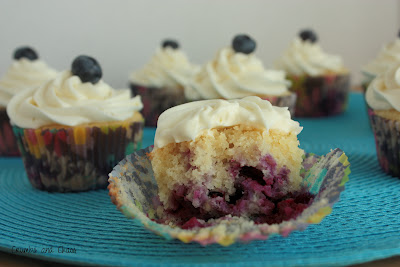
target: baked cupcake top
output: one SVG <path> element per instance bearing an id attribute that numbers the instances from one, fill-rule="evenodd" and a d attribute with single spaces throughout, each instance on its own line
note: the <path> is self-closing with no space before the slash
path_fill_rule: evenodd
<path id="1" fill-rule="evenodd" d="M 24 89 L 36 87 L 53 78 L 57 75 L 56 71 L 49 67 L 46 63 L 39 59 L 37 53 L 32 48 L 26 47 L 21 47 L 14 52 L 14 60 L 13 62 L 5 74 L 0 80 L 0 106 L 6 107 L 12 97 Z"/>
<path id="2" fill-rule="evenodd" d="M 130 82 L 141 85 L 150 87 L 159 88 L 183 89 L 193 74 L 197 70 L 197 66 L 191 64 L 188 59 L 185 53 L 179 48 L 179 44 L 173 40 L 165 40 L 161 47 L 157 48 L 154 54 L 150 60 L 141 70 L 133 72 L 130 77 Z"/>
<path id="3" fill-rule="evenodd" d="M 394 109 L 400 112 L 400 63 L 393 65 L 384 72 L 378 75 L 371 83 L 368 87 L 366 94 L 366 100 L 368 104 L 372 109 L 377 110 L 389 110 Z"/>
<path id="4" fill-rule="evenodd" d="M 218 98 L 231 99 L 254 95 L 259 96 L 276 96 L 288 93 L 289 81 L 285 79 L 285 73 L 282 71 L 265 69 L 262 62 L 254 54 L 256 42 L 246 35 L 237 35 L 233 40 L 231 46 L 223 48 L 219 51 L 214 59 L 203 66 L 200 72 L 196 74 L 187 91 L 187 98 L 192 99 L 209 99 Z"/>
<path id="5" fill-rule="evenodd" d="M 64 71 L 58 74 L 55 79 L 51 80 L 36 88 L 25 90 L 13 97 L 7 107 L 8 116 L 10 117 L 11 123 L 23 128 L 38 128 L 42 126 L 54 124 L 72 126 L 88 123 L 98 122 L 121 121 L 125 120 L 131 117 L 142 108 L 142 104 L 140 96 L 131 98 L 130 90 L 115 90 L 101 80 L 102 73 L 99 65 L 94 59 L 86 56 L 80 56 L 75 59 L 72 65 L 71 71 Z"/>
<path id="6" fill-rule="evenodd" d="M 318 76 L 330 74 L 339 74 L 348 72 L 344 66 L 343 62 L 340 56 L 328 54 L 323 51 L 314 32 L 310 30 L 302 30 L 299 34 L 292 42 L 290 45 L 282 55 L 275 63 L 275 67 L 285 71 L 291 75 L 302 76 L 300 75 Z"/>
<path id="7" fill-rule="evenodd" d="M 390 65 L 400 62 L 400 31 L 399 31 L 397 39 L 383 46 L 375 59 L 374 59 L 362 68 L 363 73 L 372 77 L 384 72 Z"/>
<path id="8" fill-rule="evenodd" d="M 286 107 L 278 107 L 274 106 L 268 101 L 255 96 L 249 96 L 242 99 L 224 100 L 219 99 L 198 101 L 191 102 L 174 107 L 167 110 L 160 115 L 157 126 L 154 142 L 154 149 L 160 148 L 170 143 L 176 143 L 193 140 L 207 130 L 220 127 L 228 127 L 238 125 L 246 125 L 261 129 L 278 129 L 284 132 L 289 133 L 299 134 L 302 129 L 297 122 L 292 120 L 289 112 Z"/>

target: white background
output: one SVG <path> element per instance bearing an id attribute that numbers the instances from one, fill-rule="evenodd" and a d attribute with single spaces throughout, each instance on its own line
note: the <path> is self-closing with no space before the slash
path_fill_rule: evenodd
<path id="1" fill-rule="evenodd" d="M 257 55 L 267 67 L 272 65 L 300 29 L 311 26 L 317 32 L 321 45 L 325 51 L 342 56 L 347 67 L 351 68 L 354 85 L 360 82 L 360 67 L 373 58 L 384 44 L 395 39 L 400 28 L 400 0 L 282 0 L 278 1 L 266 0 L 149 0 L 143 1 L 129 0 L 0 0 L 0 76 L 4 74 L 12 61 L 12 55 L 15 48 L 22 45 L 29 45 L 35 48 L 43 60 L 58 70 L 68 69 L 74 57 L 81 54 L 93 55 L 102 65 L 105 81 L 117 88 L 126 87 L 130 72 L 143 66 L 149 59 L 157 47 L 164 38 L 171 37 L 178 39 L 182 47 L 192 62 L 201 64 L 213 58 L 218 49 L 230 44 L 234 35 L 238 33 L 247 33 L 257 40 Z"/>

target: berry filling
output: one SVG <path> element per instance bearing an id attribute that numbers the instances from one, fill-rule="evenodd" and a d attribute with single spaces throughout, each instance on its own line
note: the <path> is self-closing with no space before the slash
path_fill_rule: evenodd
<path id="1" fill-rule="evenodd" d="M 205 184 L 197 185 L 179 185 L 173 192 L 170 199 L 171 207 L 165 211 L 168 217 L 167 221 L 172 219 L 174 223 L 184 229 L 189 229 L 197 227 L 205 227 L 211 225 L 210 219 L 217 219 L 229 215 L 247 218 L 254 221 L 257 224 L 265 223 L 270 224 L 280 223 L 283 221 L 294 219 L 306 208 L 312 203 L 314 196 L 304 190 L 294 193 L 289 193 L 284 190 L 288 182 L 290 170 L 285 167 L 278 168 L 275 160 L 271 155 L 267 155 L 262 158 L 257 166 L 242 166 L 237 162 L 231 162 L 229 171 L 234 181 L 234 192 L 230 194 L 221 190 L 214 189 L 210 191 Z M 163 218 L 158 222 L 165 223 L 166 219 Z"/>

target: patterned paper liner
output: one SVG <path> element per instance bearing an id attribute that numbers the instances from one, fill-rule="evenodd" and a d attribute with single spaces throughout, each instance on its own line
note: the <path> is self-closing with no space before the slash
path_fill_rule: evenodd
<path id="1" fill-rule="evenodd" d="M 294 76 L 288 75 L 288 77 L 292 82 L 292 86 L 290 90 L 297 93 L 297 97 L 295 115 L 297 117 L 325 117 L 339 114 L 345 111 L 347 107 L 349 89 L 350 87 L 350 75 L 330 75 L 313 77 L 309 76 Z"/>
<path id="2" fill-rule="evenodd" d="M 289 94 L 280 96 L 264 96 L 260 98 L 270 101 L 272 105 L 280 107 L 288 107 L 288 109 L 292 117 L 294 116 L 295 112 L 297 96 L 297 94 L 293 92 L 289 92 Z"/>
<path id="3" fill-rule="evenodd" d="M 20 154 L 17 143 L 16 139 L 12 130 L 12 126 L 10 125 L 10 121 L 5 108 L 0 108 L 0 156 L 3 157 L 20 156 Z"/>
<path id="4" fill-rule="evenodd" d="M 400 177 L 400 121 L 397 121 L 384 118 L 376 114 L 374 110 L 368 108 L 368 112 L 372 129 L 374 133 L 376 146 L 377 157 L 380 165 L 383 170 L 387 173 L 395 177 Z"/>
<path id="5" fill-rule="evenodd" d="M 29 180 L 34 187 L 41 190 L 62 192 L 94 190 L 107 187 L 108 174 L 117 163 L 127 155 L 132 153 L 136 150 L 141 148 L 143 132 L 143 121 L 135 122 L 131 121 L 128 121 L 117 124 L 110 124 L 104 123 L 97 126 L 80 126 L 60 128 L 54 128 L 24 129 L 13 125 L 13 129 L 18 142 L 27 175 Z"/>
<path id="6" fill-rule="evenodd" d="M 204 245 L 216 243 L 225 246 L 230 245 L 237 241 L 242 242 L 248 242 L 252 240 L 265 240 L 274 235 L 279 234 L 286 237 L 294 230 L 303 230 L 310 224 L 318 224 L 326 216 L 331 213 L 333 205 L 339 198 L 340 192 L 344 190 L 344 185 L 348 180 L 348 176 L 350 172 L 350 165 L 346 155 L 340 149 L 336 149 L 322 157 L 312 154 L 307 154 L 303 162 L 302 174 L 304 178 L 304 186 L 308 191 L 316 196 L 312 204 L 301 213 L 295 220 L 285 221 L 279 224 L 256 224 L 252 221 L 243 218 L 230 216 L 214 220 L 215 224 L 209 227 L 186 230 L 157 223 L 153 220 L 157 219 L 156 204 L 153 200 L 157 197 L 158 189 L 147 153 L 151 152 L 152 146 L 128 156 L 117 165 L 109 175 L 109 194 L 112 201 L 123 214 L 130 218 L 138 220 L 147 228 L 155 233 L 168 239 L 178 239 L 186 243 L 194 241 Z"/>
<path id="7" fill-rule="evenodd" d="M 143 108 L 141 112 L 145 119 L 145 126 L 149 126 L 154 127 L 157 125 L 157 121 L 160 114 L 169 108 L 182 104 L 186 102 L 183 90 L 172 88 L 159 88 L 142 86 L 140 85 L 131 83 L 130 86 L 133 96 L 140 95 L 143 103 Z"/>

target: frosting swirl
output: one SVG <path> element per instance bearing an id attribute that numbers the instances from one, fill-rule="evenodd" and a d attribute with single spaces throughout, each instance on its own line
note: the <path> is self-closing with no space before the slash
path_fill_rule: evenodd
<path id="1" fill-rule="evenodd" d="M 330 55 L 324 52 L 319 44 L 301 40 L 298 36 L 295 39 L 283 54 L 280 59 L 276 61 L 275 66 L 277 69 L 281 69 L 292 75 L 304 75 L 317 76 L 332 73 L 340 73 L 347 72 L 343 64 L 341 57 L 334 55 Z"/>
<path id="2" fill-rule="evenodd" d="M 88 82 L 82 83 L 79 77 L 72 75 L 70 71 L 63 71 L 55 79 L 47 82 L 40 87 L 28 89 L 23 91 L 12 98 L 7 107 L 7 112 L 12 123 L 23 128 L 38 128 L 45 125 L 57 124 L 71 126 L 94 122 L 121 121 L 131 117 L 142 108 L 142 104 L 140 96 L 131 99 L 130 90 L 115 90 L 101 80 L 95 84 Z"/>
<path id="3" fill-rule="evenodd" d="M 163 48 L 158 48 L 149 62 L 139 71 L 133 72 L 130 77 L 130 82 L 146 86 L 158 88 L 162 88 L 166 87 L 174 89 L 183 89 L 193 74 L 197 69 L 197 67 L 190 64 L 185 54 L 181 50 L 168 47 Z"/>
<path id="4" fill-rule="evenodd" d="M 205 131 L 219 127 L 227 127 L 242 124 L 252 126 L 257 128 L 274 129 L 279 129 L 285 132 L 299 134 L 302 129 L 296 121 L 291 120 L 290 113 L 286 107 L 275 107 L 268 101 L 255 96 L 249 96 L 242 99 L 224 100 L 219 99 L 198 101 L 191 102 L 171 108 L 162 113 L 159 118 L 154 141 L 154 145 L 155 149 L 160 148 L 170 143 L 176 143 L 193 140 Z"/>
<path id="5" fill-rule="evenodd" d="M 227 47 L 220 50 L 214 60 L 206 64 L 195 77 L 190 86 L 192 89 L 192 93 L 191 97 L 197 99 L 201 98 L 206 99 L 220 98 L 229 99 L 240 98 L 253 95 L 260 96 L 273 95 L 271 96 L 281 95 L 287 93 L 290 82 L 285 79 L 285 74 L 283 71 L 271 70 L 266 70 L 260 60 L 253 54 L 236 53 L 231 47 Z"/>
<path id="6" fill-rule="evenodd" d="M 397 62 L 400 62 L 400 38 L 397 38 L 396 40 L 384 46 L 378 54 L 376 58 L 363 67 L 362 71 L 366 74 L 370 76 L 375 76 L 379 74 L 384 72 L 388 67 L 389 66 Z"/>
<path id="7" fill-rule="evenodd" d="M 40 60 L 31 60 L 24 58 L 14 61 L 4 76 L 0 80 L 0 105 L 5 107 L 13 96 L 24 89 L 34 87 L 36 87 L 53 78 L 57 75 L 56 71 L 48 67 L 46 63 Z"/>
<path id="8" fill-rule="evenodd" d="M 367 90 L 366 95 L 366 100 L 368 104 L 372 109 L 379 110 L 385 110 L 394 109 L 400 112 L 400 64 L 396 64 L 388 68 L 384 73 L 380 74 L 372 81 Z"/>

